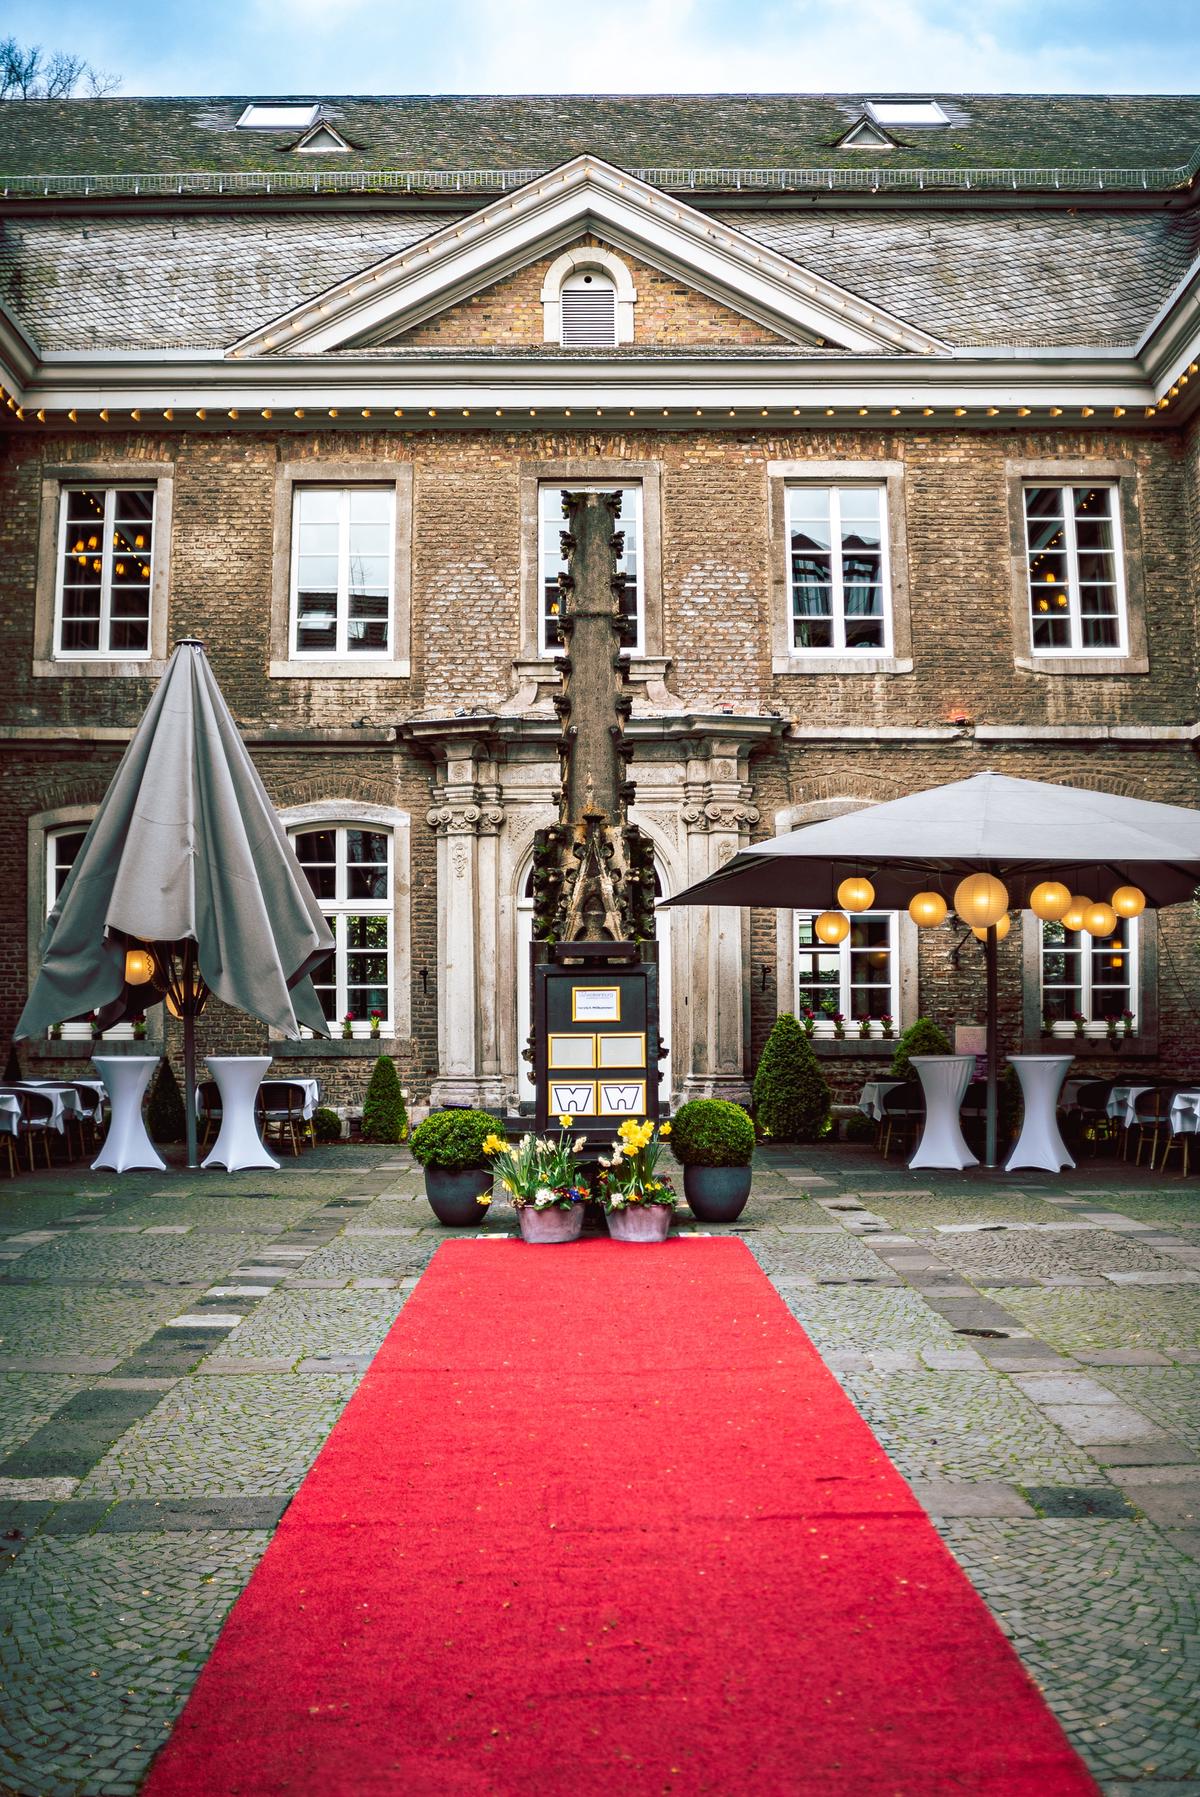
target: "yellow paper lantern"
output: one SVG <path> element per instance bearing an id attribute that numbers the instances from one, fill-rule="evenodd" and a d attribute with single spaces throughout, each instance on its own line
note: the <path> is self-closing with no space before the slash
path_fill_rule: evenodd
<path id="1" fill-rule="evenodd" d="M 1075 932 L 1085 929 L 1085 916 L 1092 904 L 1090 897 L 1083 895 L 1073 895 L 1069 907 L 1060 920 L 1065 929 Z"/>
<path id="2" fill-rule="evenodd" d="M 1068 887 L 1059 881 L 1047 881 L 1039 884 L 1031 891 L 1029 902 L 1030 909 L 1041 919 L 1047 921 L 1060 921 L 1070 907 L 1072 896 Z"/>
<path id="3" fill-rule="evenodd" d="M 1145 908 L 1146 904 L 1145 894 L 1137 886 L 1127 885 L 1116 889 L 1111 896 L 1110 904 L 1119 917 L 1132 918 L 1139 916 Z"/>
<path id="4" fill-rule="evenodd" d="M 842 880 L 837 890 L 837 901 L 844 910 L 856 913 L 868 910 L 875 900 L 875 890 L 870 880 L 860 875 Z"/>
<path id="5" fill-rule="evenodd" d="M 948 907 L 944 898 L 938 893 L 931 891 L 924 891 L 915 895 L 909 903 L 908 912 L 914 923 L 921 927 L 933 927 L 941 924 L 947 915 Z"/>
<path id="6" fill-rule="evenodd" d="M 954 895 L 954 908 L 964 923 L 973 928 L 984 927 L 997 922 L 1008 909 L 1009 899 L 1007 890 L 1000 880 L 986 873 L 977 873 L 968 876 L 957 885 Z"/>
<path id="7" fill-rule="evenodd" d="M 825 944 L 836 945 L 845 939 L 850 929 L 850 919 L 840 911 L 830 910 L 822 913 L 815 920 L 813 927 L 815 935 Z"/>
<path id="8" fill-rule="evenodd" d="M 1006 912 L 997 922 L 995 926 L 997 941 L 1001 941 L 1008 935 L 1011 925 L 1011 915 Z M 986 928 L 973 927 L 972 934 L 981 941 L 986 940 L 987 932 Z"/>
<path id="9" fill-rule="evenodd" d="M 1108 937 L 1118 926 L 1118 917 L 1114 908 L 1102 901 L 1087 907 L 1084 916 L 1084 927 L 1087 932 L 1096 937 Z"/>
<path id="10" fill-rule="evenodd" d="M 135 948 L 127 951 L 125 962 L 125 980 L 130 985 L 144 985 L 152 979 L 155 969 L 154 956 L 148 949 Z"/>

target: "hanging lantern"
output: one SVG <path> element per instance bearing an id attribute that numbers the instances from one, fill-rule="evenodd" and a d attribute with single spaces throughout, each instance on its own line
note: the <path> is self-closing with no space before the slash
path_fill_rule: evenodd
<path id="1" fill-rule="evenodd" d="M 1060 921 L 1071 905 L 1071 890 L 1060 881 L 1046 881 L 1035 886 L 1030 895 L 1029 906 L 1036 916 L 1045 921 Z"/>
<path id="2" fill-rule="evenodd" d="M 995 924 L 996 937 L 997 941 L 1002 941 L 1008 935 L 1011 925 L 1011 916 L 1006 911 Z M 972 934 L 978 939 L 982 941 L 986 940 L 987 932 L 986 928 L 972 927 Z"/>
<path id="3" fill-rule="evenodd" d="M 924 891 L 915 895 L 909 902 L 908 912 L 914 923 L 922 928 L 933 927 L 942 923 L 947 915 L 948 907 L 946 901 L 938 892 Z"/>
<path id="4" fill-rule="evenodd" d="M 144 985 L 151 981 L 156 970 L 156 963 L 152 953 L 148 948 L 136 947 L 128 950 L 125 959 L 125 981 L 131 985 Z"/>
<path id="5" fill-rule="evenodd" d="M 1113 893 L 1110 902 L 1113 909 L 1119 917 L 1134 918 L 1142 914 L 1146 904 L 1145 894 L 1137 887 L 1132 885 L 1118 887 Z"/>
<path id="6" fill-rule="evenodd" d="M 1079 932 L 1085 928 L 1085 916 L 1092 904 L 1090 897 L 1083 895 L 1073 895 L 1069 906 L 1061 919 L 1064 928 L 1073 932 Z"/>
<path id="7" fill-rule="evenodd" d="M 1090 934 L 1096 937 L 1108 937 L 1117 927 L 1119 919 L 1114 908 L 1101 901 L 1089 906 L 1084 912 L 1084 928 Z"/>
<path id="8" fill-rule="evenodd" d="M 829 945 L 836 945 L 843 941 L 850 932 L 850 919 L 840 911 L 830 910 L 822 913 L 815 919 L 813 927 L 814 933 L 820 941 Z"/>
<path id="9" fill-rule="evenodd" d="M 875 898 L 875 890 L 870 880 L 859 875 L 843 880 L 837 888 L 837 902 L 844 910 L 854 913 L 862 912 L 870 908 Z"/>
<path id="10" fill-rule="evenodd" d="M 986 927 L 998 921 L 1008 909 L 1009 899 L 1007 890 L 1000 880 L 986 873 L 977 873 L 968 876 L 957 885 L 954 895 L 954 908 L 961 920 L 970 927 Z"/>

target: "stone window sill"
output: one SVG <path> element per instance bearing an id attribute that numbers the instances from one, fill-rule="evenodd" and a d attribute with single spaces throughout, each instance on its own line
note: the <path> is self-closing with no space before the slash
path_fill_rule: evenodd
<path id="1" fill-rule="evenodd" d="M 1119 1063 L 1134 1060 L 1152 1060 L 1159 1056 L 1158 1035 L 1142 1031 L 1114 1046 L 1104 1037 L 1049 1037 L 1042 1035 L 1024 1039 L 1023 1052 L 1031 1054 L 1069 1054 L 1078 1060 L 1102 1060 Z"/>
<path id="2" fill-rule="evenodd" d="M 812 1037 L 810 1040 L 818 1058 L 873 1057 L 893 1057 L 897 1046 L 897 1038 L 864 1038 L 848 1034 L 845 1039 Z"/>
<path id="3" fill-rule="evenodd" d="M 327 679 L 386 680 L 407 679 L 411 677 L 411 664 L 408 660 L 364 659 L 325 660 L 315 658 L 295 660 L 272 660 L 269 664 L 269 678 L 274 679 Z"/>
<path id="4" fill-rule="evenodd" d="M 275 1059 L 345 1058 L 372 1057 L 397 1054 L 403 1046 L 401 1038 L 381 1036 L 375 1039 L 359 1038 L 348 1040 L 341 1037 L 328 1039 L 318 1038 L 290 1041 L 285 1039 L 273 1040 L 269 1045 Z"/>
<path id="5" fill-rule="evenodd" d="M 162 1039 L 149 1037 L 142 1039 L 121 1038 L 113 1040 L 61 1039 L 31 1041 L 25 1044 L 31 1059 L 38 1062 L 65 1060 L 90 1061 L 95 1053 L 104 1056 L 135 1055 L 149 1055 L 160 1056 L 162 1051 Z"/>
<path id="6" fill-rule="evenodd" d="M 1041 675 L 1100 675 L 1104 676 L 1149 674 L 1149 656 L 1123 655 L 1089 655 L 1056 657 L 1016 654 L 1015 661 L 1016 667 Z"/>
<path id="7" fill-rule="evenodd" d="M 158 679 L 164 674 L 168 665 L 167 661 L 153 658 L 130 660 L 100 658 L 84 660 L 64 659 L 51 660 L 35 659 L 31 665 L 34 678 L 121 678 Z"/>
<path id="8" fill-rule="evenodd" d="M 773 673 L 789 675 L 847 675 L 903 674 L 912 673 L 914 666 L 913 658 L 893 655 L 795 655 L 774 656 L 772 666 Z"/>

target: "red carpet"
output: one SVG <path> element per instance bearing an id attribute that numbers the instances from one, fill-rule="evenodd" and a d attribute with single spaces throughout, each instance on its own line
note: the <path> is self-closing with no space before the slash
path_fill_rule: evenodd
<path id="1" fill-rule="evenodd" d="M 142 1797 L 421 1797 L 708 1793 L 744 1797 L 1063 1797 L 1097 1790 L 967 1580 L 742 1243 L 718 1238 L 673 1241 L 657 1250 L 596 1241 L 537 1251 L 513 1241 L 451 1241 L 440 1248 L 315 1464 L 219 1640 Z"/>

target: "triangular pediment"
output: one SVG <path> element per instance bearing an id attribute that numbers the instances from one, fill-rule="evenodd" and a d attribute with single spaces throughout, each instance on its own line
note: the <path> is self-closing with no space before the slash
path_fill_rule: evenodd
<path id="1" fill-rule="evenodd" d="M 839 149 L 866 149 L 891 150 L 898 147 L 897 141 L 882 127 L 863 114 L 832 147 Z"/>
<path id="2" fill-rule="evenodd" d="M 583 155 L 335 285 L 231 346 L 231 355 L 311 355 L 391 345 L 429 319 L 589 234 L 777 335 L 781 342 L 867 353 L 940 353 L 947 348 L 939 339 L 680 200 L 596 158 Z"/>

